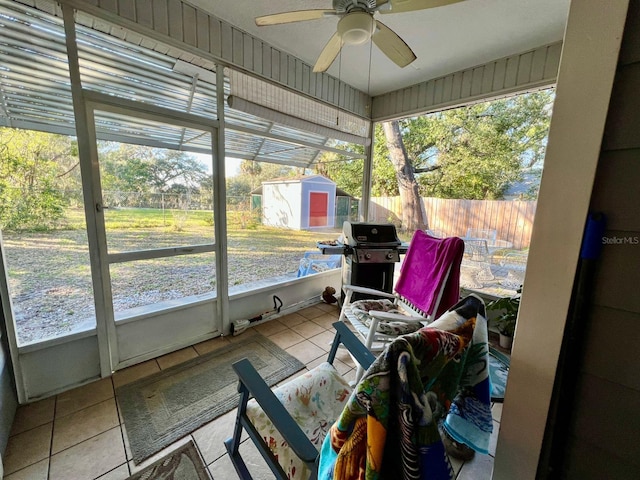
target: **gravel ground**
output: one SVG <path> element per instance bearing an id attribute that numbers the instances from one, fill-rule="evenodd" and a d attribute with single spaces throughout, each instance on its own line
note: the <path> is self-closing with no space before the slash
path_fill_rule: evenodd
<path id="1" fill-rule="evenodd" d="M 70 332 L 86 324 L 94 325 L 94 310 L 86 235 L 83 231 L 70 230 L 52 233 L 4 234 L 3 242 L 8 266 L 13 309 L 20 345 Z M 118 312 L 139 306 L 210 292 L 215 288 L 215 272 L 211 265 L 214 260 L 213 253 L 204 255 L 182 256 L 160 260 L 115 264 L 111 269 L 114 310 Z M 279 275 L 296 272 L 304 251 L 315 250 L 315 241 L 336 238 L 339 232 L 321 233 L 278 231 L 272 229 L 232 232 L 228 240 L 229 270 L 229 285 L 233 287 Z M 183 236 L 178 239 L 165 239 L 168 245 L 188 244 Z M 122 245 L 130 244 L 132 238 L 123 232 Z M 204 243 L 201 238 L 194 238 L 192 244 Z"/>

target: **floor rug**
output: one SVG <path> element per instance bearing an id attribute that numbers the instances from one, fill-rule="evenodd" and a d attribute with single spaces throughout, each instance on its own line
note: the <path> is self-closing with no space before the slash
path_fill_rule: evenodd
<path id="1" fill-rule="evenodd" d="M 138 464 L 145 459 L 208 422 L 236 407 L 238 402 L 237 377 L 232 368 L 232 363 L 247 357 L 270 387 L 305 367 L 301 362 L 261 335 L 256 333 L 212 352 L 115 389 L 134 462 Z"/>
<path id="2" fill-rule="evenodd" d="M 170 453 L 137 473 L 131 476 L 126 480 L 211 480 L 212 478 L 208 471 L 206 466 L 195 445 L 191 440 L 189 442 Z"/>

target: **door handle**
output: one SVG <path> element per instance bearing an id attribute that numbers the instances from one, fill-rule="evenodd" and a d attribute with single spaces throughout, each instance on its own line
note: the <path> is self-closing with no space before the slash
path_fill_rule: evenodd
<path id="1" fill-rule="evenodd" d="M 107 209 L 110 207 L 106 206 L 105 206 L 98 202 L 97 204 L 96 202 L 96 210 L 97 212 L 101 212 L 105 209 Z"/>

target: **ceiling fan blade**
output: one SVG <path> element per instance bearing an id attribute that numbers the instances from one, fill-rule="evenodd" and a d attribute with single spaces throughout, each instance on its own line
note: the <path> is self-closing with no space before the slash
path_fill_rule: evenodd
<path id="1" fill-rule="evenodd" d="M 390 59 L 400 67 L 405 67 L 416 59 L 416 56 L 409 46 L 391 29 L 379 21 L 377 21 L 376 30 L 372 37 L 372 39 L 376 46 Z"/>
<path id="2" fill-rule="evenodd" d="M 324 72 L 329 68 L 342 48 L 342 40 L 337 31 L 329 40 L 325 46 L 317 60 L 313 70 L 314 73 Z"/>
<path id="3" fill-rule="evenodd" d="M 265 26 L 289 23 L 319 19 L 328 14 L 335 14 L 334 10 L 315 9 L 311 10 L 292 11 L 258 17 L 255 18 L 255 22 L 257 26 Z"/>
<path id="4" fill-rule="evenodd" d="M 382 14 L 399 13 L 411 11 L 420 10 L 438 7 L 460 2 L 465 0 L 390 0 L 389 2 L 391 8 L 382 8 L 378 11 Z"/>

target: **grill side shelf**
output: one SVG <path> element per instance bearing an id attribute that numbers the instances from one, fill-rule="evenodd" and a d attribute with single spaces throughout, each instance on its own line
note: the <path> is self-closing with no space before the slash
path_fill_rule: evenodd
<path id="1" fill-rule="evenodd" d="M 347 255 L 352 253 L 353 249 L 350 247 L 345 245 L 333 246 L 328 245 L 318 244 L 318 248 L 322 254 L 327 255 Z"/>

